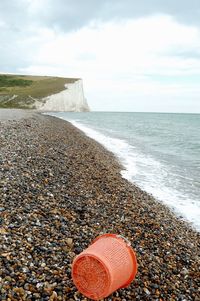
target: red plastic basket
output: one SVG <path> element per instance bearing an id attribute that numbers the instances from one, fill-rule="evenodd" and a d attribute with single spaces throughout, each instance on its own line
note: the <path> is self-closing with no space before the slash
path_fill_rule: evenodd
<path id="1" fill-rule="evenodd" d="M 127 287 L 134 279 L 137 272 L 137 265 L 136 256 L 130 244 L 126 239 L 119 235 L 113 234 L 105 234 L 96 238 L 90 246 L 74 259 L 72 267 L 72 276 L 74 283 L 79 291 L 84 295 L 93 300 L 99 300 L 108 296 L 117 289 Z"/>

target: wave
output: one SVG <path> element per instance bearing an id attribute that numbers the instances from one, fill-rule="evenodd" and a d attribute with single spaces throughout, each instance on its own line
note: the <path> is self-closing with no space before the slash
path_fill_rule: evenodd
<path id="1" fill-rule="evenodd" d="M 62 115 L 51 114 L 68 121 L 81 130 L 88 136 L 101 144 L 110 151 L 117 157 L 124 168 L 121 172 L 122 177 L 123 177 L 147 192 L 153 195 L 158 201 L 162 202 L 172 208 L 178 216 L 183 218 L 188 221 L 200 232 L 200 209 L 198 201 L 191 198 L 191 196 L 185 189 L 184 193 L 176 188 L 180 185 L 179 180 L 179 175 L 171 173 L 169 166 L 157 160 L 150 155 L 140 153 L 137 148 L 130 144 L 124 139 L 112 137 L 112 131 L 105 130 L 103 133 L 84 124 L 79 120 L 70 120 Z"/>

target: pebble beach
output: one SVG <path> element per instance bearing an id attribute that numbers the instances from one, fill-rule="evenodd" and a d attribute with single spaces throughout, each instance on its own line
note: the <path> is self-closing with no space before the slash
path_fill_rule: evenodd
<path id="1" fill-rule="evenodd" d="M 129 240 L 136 253 L 138 264 L 138 272 L 135 279 L 129 287 L 119 290 L 103 300 L 118 301 L 137 300 L 174 301 L 200 301 L 200 235 L 189 224 L 178 218 L 164 205 L 158 202 L 151 196 L 121 177 L 120 172 L 122 168 L 115 157 L 103 147 L 66 121 L 49 116 L 24 111 L 12 119 L 12 114 L 5 118 L 0 119 L 0 300 L 14 301 L 19 300 L 33 301 L 78 300 L 83 301 L 90 300 L 78 292 L 72 281 L 71 274 L 71 267 L 73 259 L 91 243 L 95 237 L 103 233 L 114 233 L 121 234 Z"/>

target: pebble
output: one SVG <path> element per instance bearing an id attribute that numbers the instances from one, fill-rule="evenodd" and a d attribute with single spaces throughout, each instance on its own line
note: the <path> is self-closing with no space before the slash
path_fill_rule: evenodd
<path id="1" fill-rule="evenodd" d="M 72 247 L 73 245 L 73 239 L 72 238 L 68 238 L 67 237 L 66 242 L 69 247 Z"/>

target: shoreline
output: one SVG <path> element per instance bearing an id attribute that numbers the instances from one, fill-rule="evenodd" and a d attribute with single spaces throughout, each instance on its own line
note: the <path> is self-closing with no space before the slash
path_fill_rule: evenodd
<path id="1" fill-rule="evenodd" d="M 162 193 L 158 193 L 153 189 L 145 186 L 143 182 L 137 180 L 137 175 L 135 179 L 135 175 L 133 171 L 137 167 L 137 163 L 132 166 L 128 155 L 128 159 L 121 154 L 121 151 L 118 151 L 119 147 L 118 143 L 126 144 L 123 149 L 128 149 L 133 146 L 127 142 L 125 138 L 117 138 L 114 136 L 98 131 L 86 124 L 82 123 L 81 119 L 77 121 L 73 119 L 68 120 L 68 118 L 63 117 L 56 114 L 55 116 L 54 112 L 46 112 L 45 114 L 49 116 L 53 116 L 69 122 L 87 136 L 94 140 L 105 148 L 105 150 L 111 152 L 118 162 L 121 167 L 120 173 L 123 178 L 129 181 L 132 185 L 136 186 L 143 191 L 150 195 L 158 202 L 170 209 L 173 213 L 177 217 L 186 223 L 190 227 L 195 231 L 200 232 L 200 226 L 198 222 L 199 213 L 198 208 L 193 205 L 193 199 L 191 199 L 190 204 L 188 204 L 187 210 L 180 207 L 180 203 L 184 202 L 185 193 L 177 196 L 177 191 L 170 190 L 171 193 L 166 193 L 165 188 L 167 187 L 160 187 L 158 181 L 156 183 Z M 192 216 L 188 214 L 188 209 L 193 212 Z M 128 166 L 131 165 L 131 168 Z M 171 187 L 172 190 L 174 187 Z M 112 142 L 108 141 L 111 140 Z M 155 178 L 154 181 L 155 184 Z"/>
<path id="2" fill-rule="evenodd" d="M 131 242 L 137 256 L 138 264 L 138 273 L 135 280 L 130 287 L 118 291 L 104 300 L 197 300 L 200 296 L 198 284 L 199 271 L 198 267 L 199 241 L 199 233 L 178 218 L 164 205 L 156 201 L 153 197 L 121 177 L 120 172 L 120 166 L 113 154 L 69 123 L 58 118 L 39 114 L 35 114 L 25 119 L 1 122 L 0 200 L 0 266 L 0 290 L 3 296 L 19 300 L 50 300 L 77 300 L 90 300 L 77 293 L 71 279 L 71 263 L 75 255 L 79 254 L 96 236 L 103 232 L 119 233 L 128 238 Z"/>

